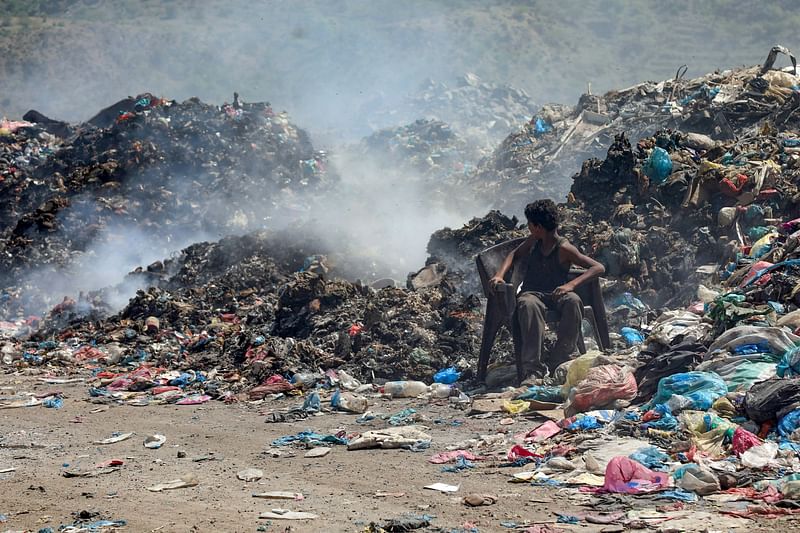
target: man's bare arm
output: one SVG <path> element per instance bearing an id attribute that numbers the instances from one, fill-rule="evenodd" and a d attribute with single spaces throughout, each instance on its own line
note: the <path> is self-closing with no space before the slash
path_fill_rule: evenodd
<path id="1" fill-rule="evenodd" d="M 559 296 L 568 292 L 572 292 L 578 287 L 585 283 L 601 276 L 605 273 L 605 268 L 602 264 L 580 252 L 574 245 L 568 243 L 561 246 L 560 251 L 560 259 L 566 262 L 585 268 L 587 270 L 576 278 L 555 289 L 554 295 Z"/>
<path id="2" fill-rule="evenodd" d="M 500 267 L 490 281 L 491 284 L 504 283 L 504 277 L 513 264 L 514 260 L 529 254 L 535 240 L 530 235 L 527 239 L 511 252 L 507 255 Z"/>

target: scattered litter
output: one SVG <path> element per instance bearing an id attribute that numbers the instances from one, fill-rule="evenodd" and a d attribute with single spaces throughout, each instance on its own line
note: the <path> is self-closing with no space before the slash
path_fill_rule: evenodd
<path id="1" fill-rule="evenodd" d="M 178 479 L 158 484 L 147 488 L 150 492 L 159 492 L 197 486 L 199 482 L 195 476 L 190 474 Z"/>

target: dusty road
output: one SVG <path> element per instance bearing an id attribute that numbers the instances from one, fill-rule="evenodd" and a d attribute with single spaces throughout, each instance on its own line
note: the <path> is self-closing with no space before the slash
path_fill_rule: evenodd
<path id="1" fill-rule="evenodd" d="M 87 521 L 126 520 L 124 531 L 223 531 L 227 532 L 280 531 L 365 531 L 370 523 L 409 514 L 434 516 L 428 531 L 511 531 L 516 526 L 537 524 L 556 528 L 556 512 L 576 515 L 594 510 L 652 509 L 674 502 L 620 498 L 609 500 L 579 492 L 576 487 L 548 487 L 509 483 L 509 475 L 522 469 L 501 467 L 502 457 L 485 461 L 459 473 L 447 473 L 427 459 L 455 442 L 501 431 L 511 434 L 525 432 L 538 425 L 534 419 L 517 418 L 512 425 L 500 425 L 501 417 L 475 418 L 444 403 L 437 405 L 421 400 L 376 399 L 370 409 L 377 413 L 395 413 L 410 405 L 424 415 L 433 441 L 430 449 L 419 452 L 400 450 L 347 451 L 344 446 L 334 446 L 326 457 L 305 458 L 306 450 L 295 446 L 272 447 L 273 439 L 308 429 L 324 434 L 353 433 L 388 426 L 380 417 L 365 424 L 356 423 L 357 415 L 328 413 L 291 423 L 265 423 L 264 413 L 280 407 L 300 405 L 302 398 L 268 400 L 259 405 L 212 402 L 201 406 L 152 405 L 143 407 L 91 403 L 84 384 L 46 385 L 29 376 L 0 376 L 0 397 L 26 392 L 40 393 L 58 388 L 66 395 L 61 410 L 39 406 L 0 410 L 0 514 L 5 515 L 0 531 L 37 531 L 73 523 L 82 512 Z M 717 530 L 721 516 L 703 502 L 685 507 L 667 523 L 674 530 Z M 274 508 L 313 512 L 317 519 L 297 521 L 259 519 L 259 514 Z M 197 486 L 162 492 L 150 492 L 147 488 L 188 475 L 197 476 Z M 303 493 L 304 501 L 265 500 L 252 497 L 253 493 L 275 490 Z M 65 477 L 64 472 L 102 472 L 96 465 L 115 458 L 125 463 L 116 470 L 90 477 Z M 465 507 L 462 498 L 469 493 L 492 494 L 499 499 L 493 506 Z M 622 531 L 621 526 L 582 523 L 575 525 L 557 524 L 568 531 Z M 753 531 L 761 523 L 725 517 L 725 530 Z M 422 488 L 436 481 L 460 486 L 457 493 L 448 495 Z M 261 469 L 265 477 L 253 483 L 239 480 L 236 473 L 247 468 Z M 160 449 L 144 448 L 143 439 L 156 432 L 168 438 Z M 108 445 L 93 444 L 116 432 L 135 432 L 129 439 Z M 779 520 L 783 531 L 790 523 Z"/>

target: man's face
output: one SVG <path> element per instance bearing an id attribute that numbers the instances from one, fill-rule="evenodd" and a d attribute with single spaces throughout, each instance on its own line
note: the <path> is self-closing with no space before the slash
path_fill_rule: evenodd
<path id="1" fill-rule="evenodd" d="M 540 239 L 544 237 L 545 232 L 544 228 L 540 225 L 528 222 L 528 228 L 531 234 L 535 239 Z"/>

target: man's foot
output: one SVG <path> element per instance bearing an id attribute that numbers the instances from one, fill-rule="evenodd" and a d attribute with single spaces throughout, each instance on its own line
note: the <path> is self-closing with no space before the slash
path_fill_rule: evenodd
<path id="1" fill-rule="evenodd" d="M 542 381 L 548 374 L 548 370 L 546 366 L 542 364 L 539 364 L 534 366 L 526 367 L 524 368 L 526 376 L 519 385 L 524 386 L 541 385 Z"/>

